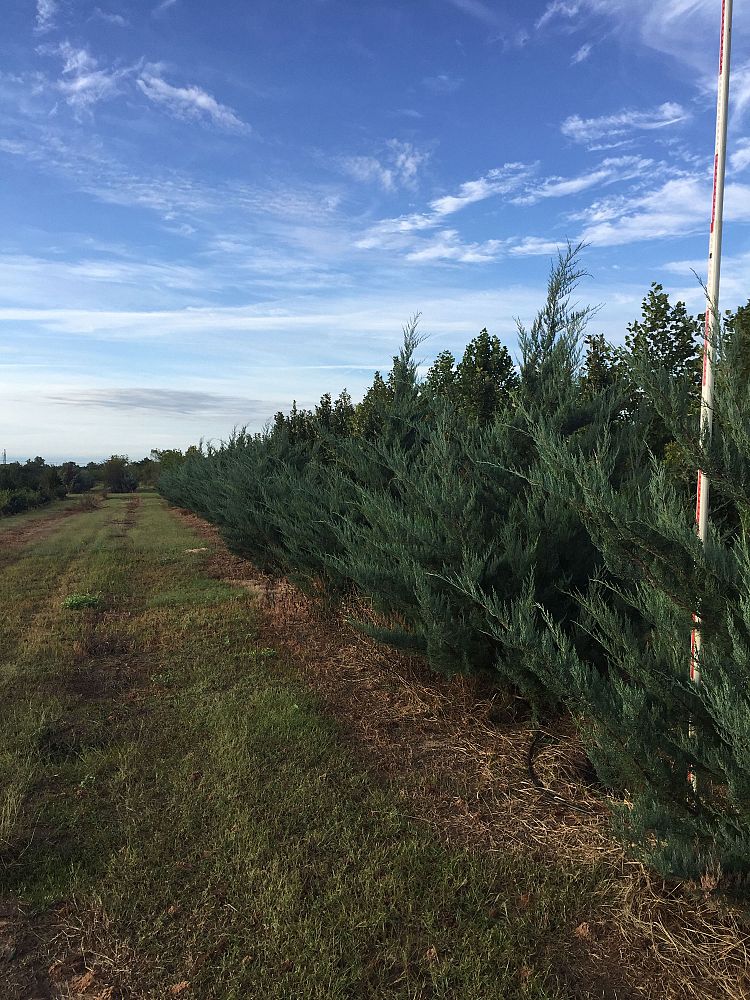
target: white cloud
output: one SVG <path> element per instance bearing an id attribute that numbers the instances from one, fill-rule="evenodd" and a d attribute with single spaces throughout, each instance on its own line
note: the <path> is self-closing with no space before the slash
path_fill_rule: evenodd
<path id="1" fill-rule="evenodd" d="M 411 260 L 431 259 L 417 256 L 423 249 L 430 253 L 429 246 L 446 248 L 446 260 L 449 255 L 449 244 L 455 246 L 450 230 L 446 240 L 428 245 L 417 241 L 415 234 L 440 227 L 447 217 L 471 205 L 495 196 L 518 191 L 534 169 L 522 163 L 509 163 L 500 168 L 494 168 L 480 178 L 461 184 L 457 194 L 446 195 L 433 199 L 429 204 L 428 211 L 382 220 L 370 227 L 355 244 L 358 248 L 367 250 L 398 249 L 406 250 Z M 465 259 L 469 263 L 469 258 L 474 252 L 474 248 Z M 452 259 L 459 259 L 451 250 Z"/>
<path id="2" fill-rule="evenodd" d="M 91 18 L 93 19 L 97 19 L 122 27 L 127 26 L 129 23 L 125 17 L 119 13 L 106 11 L 97 6 L 92 13 Z"/>
<path id="3" fill-rule="evenodd" d="M 490 7 L 485 3 L 480 0 L 448 0 L 449 3 L 463 12 L 479 21 L 493 28 L 498 28 L 504 25 L 507 19 L 496 10 Z"/>
<path id="4" fill-rule="evenodd" d="M 171 7 L 175 6 L 178 0 L 163 0 L 153 9 L 152 14 L 157 17 L 169 10 Z"/>
<path id="5" fill-rule="evenodd" d="M 589 57 L 593 47 L 591 43 L 584 43 L 573 55 L 571 58 L 571 65 L 577 65 L 584 61 Z"/>
<path id="6" fill-rule="evenodd" d="M 750 294 L 747 282 L 747 276 L 750 271 L 750 251 L 734 255 L 725 253 L 722 256 L 721 283 L 721 308 L 735 308 L 746 303 Z M 705 276 L 707 268 L 707 258 L 698 259 L 674 261 L 663 264 L 663 270 L 680 277 L 685 281 L 685 286 L 675 290 L 675 295 L 697 310 L 705 308 L 705 294 L 694 274 Z"/>
<path id="7" fill-rule="evenodd" d="M 750 106 L 750 61 L 732 69 L 730 88 L 730 96 L 734 120 L 741 120 Z"/>
<path id="8" fill-rule="evenodd" d="M 354 178 L 362 182 L 375 182 L 388 192 L 402 187 L 415 188 L 420 167 L 429 159 L 429 154 L 416 149 L 412 144 L 393 139 L 386 143 L 386 153 L 382 160 L 372 156 L 353 156 L 342 159 L 341 164 L 344 170 Z"/>
<path id="9" fill-rule="evenodd" d="M 519 240 L 515 245 L 510 248 L 510 253 L 515 256 L 534 256 L 553 255 L 566 243 L 566 239 L 558 240 L 553 240 L 530 236 Z"/>
<path id="10" fill-rule="evenodd" d="M 552 0 L 547 6 L 545 10 L 536 23 L 536 29 L 542 28 L 551 21 L 558 17 L 563 17 L 572 18 L 578 15 L 581 9 L 582 4 L 573 0 Z"/>
<path id="11" fill-rule="evenodd" d="M 461 185 L 457 194 L 443 196 L 432 201 L 430 207 L 435 217 L 440 218 L 454 213 L 470 205 L 500 194 L 507 194 L 517 189 L 529 175 L 532 168 L 525 164 L 517 163 L 507 163 L 501 168 L 495 168 L 476 180 L 465 182 Z"/>
<path id="12" fill-rule="evenodd" d="M 36 14 L 35 31 L 40 34 L 45 33 L 55 28 L 55 21 L 58 10 L 58 5 L 57 0 L 37 0 L 36 9 Z"/>
<path id="13" fill-rule="evenodd" d="M 385 190 L 392 190 L 396 187 L 393 172 L 390 168 L 384 166 L 377 158 L 370 156 L 352 156 L 342 159 L 342 166 L 345 171 L 356 180 L 366 183 L 371 182 L 379 183 Z"/>
<path id="14" fill-rule="evenodd" d="M 679 104 L 674 102 L 666 102 L 652 109 L 641 111 L 628 109 L 609 115 L 585 119 L 577 115 L 570 116 L 561 124 L 561 133 L 577 142 L 590 142 L 606 138 L 622 136 L 634 131 L 660 129 L 687 120 L 690 114 Z"/>
<path id="15" fill-rule="evenodd" d="M 355 246 L 360 249 L 370 250 L 383 249 L 396 249 L 404 246 L 406 238 L 410 238 L 416 232 L 432 229 L 438 224 L 438 219 L 430 214 L 415 214 L 389 219 L 384 219 L 369 227 L 365 234 L 356 241 Z"/>
<path id="16" fill-rule="evenodd" d="M 450 229 L 440 231 L 433 239 L 408 253 L 405 258 L 411 262 L 428 263 L 443 261 L 461 263 L 485 263 L 497 260 L 500 253 L 504 246 L 504 242 L 497 240 L 489 240 L 482 243 L 466 243 L 462 241 L 457 231 Z"/>
<path id="17" fill-rule="evenodd" d="M 435 94 L 442 95 L 446 95 L 456 92 L 463 84 L 463 78 L 450 75 L 446 73 L 441 73 L 436 75 L 423 78 L 422 83 L 425 88 Z"/>
<path id="18" fill-rule="evenodd" d="M 524 193 L 512 199 L 514 204 L 530 205 L 546 198 L 571 196 L 599 185 L 605 185 L 638 177 L 646 170 L 653 170 L 655 161 L 636 156 L 623 156 L 614 158 L 606 158 L 596 169 L 574 177 L 549 177 L 534 185 L 528 185 Z"/>
<path id="19" fill-rule="evenodd" d="M 549 2 L 537 24 L 538 28 L 555 21 L 571 31 L 585 26 L 592 20 L 620 40 L 623 46 L 629 47 L 639 43 L 690 67 L 697 84 L 707 97 L 715 95 L 721 9 L 720 0 L 582 0 L 556 0 Z M 731 101 L 737 108 L 748 108 L 750 100 L 744 101 L 745 87 L 735 87 L 735 79 L 740 84 L 739 76 L 750 70 L 746 59 L 741 66 L 737 61 L 739 47 L 735 54 Z M 735 4 L 733 30 L 735 40 L 745 37 L 750 26 L 750 11 L 746 4 Z"/>
<path id="20" fill-rule="evenodd" d="M 577 216 L 584 221 L 583 229 L 573 237 L 574 242 L 582 242 L 596 246 L 618 246 L 652 240 L 677 238 L 708 231 L 710 204 L 710 179 L 700 176 L 685 176 L 670 179 L 657 188 L 631 197 L 621 196 L 592 204 L 586 211 Z M 750 222 L 750 185 L 731 183 L 726 186 L 725 219 L 731 222 Z M 514 255 L 547 254 L 556 243 L 548 238 L 528 237 L 519 241 L 510 251 Z"/>
<path id="21" fill-rule="evenodd" d="M 148 99 L 165 108 L 172 116 L 185 120 L 207 121 L 220 128 L 230 131 L 245 132 L 250 130 L 250 126 L 243 122 L 231 108 L 221 104 L 213 97 L 198 86 L 176 87 L 169 84 L 160 77 L 153 73 L 144 72 L 137 80 L 137 85 Z"/>
<path id="22" fill-rule="evenodd" d="M 536 179 L 534 165 L 510 163 L 490 171 L 478 179 L 462 183 L 456 193 L 435 198 L 429 204 L 427 211 L 382 220 L 369 228 L 355 244 L 361 250 L 399 250 L 411 261 L 450 260 L 466 263 L 494 260 L 507 250 L 515 254 L 547 253 L 555 250 L 556 242 L 529 237 L 524 240 L 491 240 L 479 243 L 461 241 L 456 230 L 441 228 L 447 218 L 469 206 L 497 196 L 507 196 L 509 204 L 525 206 L 535 204 L 544 199 L 570 197 L 599 185 L 607 185 L 642 176 L 646 170 L 652 176 L 664 172 L 664 167 L 651 160 L 636 156 L 605 158 L 595 169 L 573 177 L 552 177 Z M 628 200 L 611 199 L 594 205 L 577 218 L 589 224 L 605 221 L 601 214 L 607 212 L 607 218 L 617 219 L 627 213 Z M 427 240 L 423 235 L 430 230 L 440 230 Z"/>
<path id="23" fill-rule="evenodd" d="M 736 147 L 729 155 L 730 172 L 738 173 L 746 169 L 750 164 L 750 138 L 742 138 L 736 141 Z"/>
<path id="24" fill-rule="evenodd" d="M 75 48 L 67 41 L 60 44 L 55 51 L 63 58 L 62 76 L 55 85 L 56 89 L 63 94 L 66 101 L 77 113 L 90 110 L 92 106 L 105 99 L 113 96 L 119 92 L 119 81 L 133 71 L 129 69 L 107 70 L 99 68 L 97 60 L 84 48 Z"/>

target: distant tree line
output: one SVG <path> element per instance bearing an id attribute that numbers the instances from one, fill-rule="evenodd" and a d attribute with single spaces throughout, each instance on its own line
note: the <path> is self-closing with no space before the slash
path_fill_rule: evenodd
<path id="1" fill-rule="evenodd" d="M 57 465 L 48 463 L 40 455 L 23 463 L 13 462 L 0 465 L 0 517 L 11 516 L 70 495 L 85 494 L 97 489 L 117 493 L 129 493 L 141 488 L 155 488 L 161 472 L 184 460 L 185 456 L 179 449 L 152 450 L 151 455 L 136 462 L 123 455 L 114 455 L 102 462 L 90 462 L 85 465 L 70 461 Z"/>
<path id="2" fill-rule="evenodd" d="M 570 303 L 580 272 L 572 250 L 551 271 L 546 301 L 530 328 L 520 327 L 517 365 L 499 340 L 483 329 L 458 360 L 443 351 L 423 378 L 418 377 L 419 337 L 411 323 L 388 375 L 377 374 L 361 402 L 326 395 L 312 411 L 294 406 L 258 435 L 240 431 L 219 447 L 202 447 L 162 472 L 159 489 L 169 500 L 214 521 L 231 549 L 262 567 L 306 584 L 322 581 L 331 595 L 355 591 L 367 597 L 379 616 L 359 626 L 379 639 L 422 654 L 437 670 L 491 672 L 510 697 L 522 693 L 538 717 L 565 709 L 576 719 L 599 779 L 623 798 L 616 818 L 624 840 L 663 872 L 698 878 L 708 873 L 732 890 L 750 889 L 750 324 L 750 303 L 723 317 L 716 376 L 715 433 L 710 443 L 698 435 L 702 321 L 654 283 L 620 347 L 585 329 L 592 313 Z M 708 546 L 700 546 L 694 528 L 695 469 L 706 469 L 712 482 L 712 526 Z M 691 627 L 699 610 L 705 640 L 701 654 L 704 684 L 697 688 L 688 678 Z M 689 769 L 698 776 L 697 792 L 686 782 Z"/>
<path id="3" fill-rule="evenodd" d="M 48 465 L 42 457 L 37 457 L 22 464 L 15 462 L 0 465 L 0 516 L 12 515 L 49 502 L 66 495 L 67 490 L 57 469 Z"/>

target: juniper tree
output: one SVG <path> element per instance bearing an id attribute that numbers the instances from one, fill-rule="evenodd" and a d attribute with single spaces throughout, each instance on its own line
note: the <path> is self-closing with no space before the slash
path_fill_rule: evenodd
<path id="1" fill-rule="evenodd" d="M 369 453 L 357 452 L 359 466 L 351 465 L 356 491 L 354 505 L 362 519 L 343 518 L 338 532 L 344 551 L 335 563 L 395 624 L 379 636 L 426 652 L 433 666 L 451 671 L 497 667 L 508 682 L 544 697 L 502 630 L 491 629 L 479 593 L 502 603 L 518 598 L 527 579 L 534 577 L 535 592 L 556 619 L 566 620 L 574 603 L 565 591 L 586 584 L 599 559 L 576 512 L 553 502 L 534 485 L 535 450 L 528 422 L 541 414 L 565 432 L 594 441 L 599 423 L 611 416 L 612 407 L 584 398 L 578 385 L 580 335 L 589 311 L 571 308 L 569 298 L 579 277 L 574 249 L 562 255 L 550 277 L 547 302 L 530 331 L 520 330 L 522 350 L 520 374 L 512 377 L 513 388 L 493 403 L 498 409 L 492 421 L 467 420 L 459 400 L 419 391 L 411 352 L 403 353 L 401 369 L 408 372 L 403 397 L 393 397 L 392 425 L 411 429 L 410 435 L 379 439 Z M 467 356 L 467 366 L 482 352 L 471 350 Z M 495 358 L 503 359 L 506 353 L 491 345 Z M 476 364 L 476 371 L 481 388 L 482 365 Z"/>
<path id="2" fill-rule="evenodd" d="M 526 595 L 568 634 L 578 614 L 573 593 L 601 569 L 602 559 L 575 507 L 546 491 L 535 432 L 537 424 L 591 454 L 603 432 L 619 433 L 623 399 L 618 389 L 593 395 L 582 377 L 582 339 L 591 309 L 575 307 L 570 300 L 583 273 L 577 263 L 579 248 L 568 247 L 551 270 L 546 303 L 529 329 L 518 328 L 521 353 L 519 380 L 513 413 L 487 430 L 472 458 L 477 467 L 484 470 L 489 508 L 499 513 L 492 523 L 483 525 L 484 548 L 470 553 L 454 576 L 455 587 L 482 607 L 481 631 L 494 636 L 497 655 L 496 668 L 503 678 L 539 705 L 559 698 L 560 693 L 526 657 L 512 622 L 514 605 Z M 576 634 L 576 645 L 586 651 L 588 644 L 585 638 Z M 625 475 L 626 458 L 623 453 L 620 472 Z"/>
<path id="3" fill-rule="evenodd" d="M 692 507 L 655 457 L 643 463 L 647 473 L 618 482 L 614 474 L 617 458 L 612 439 L 604 435 L 595 454 L 585 454 L 575 443 L 537 424 L 535 435 L 543 467 L 542 483 L 551 496 L 576 508 L 602 553 L 609 576 L 608 583 L 596 582 L 580 597 L 581 625 L 606 659 L 606 670 L 574 648 L 573 640 L 530 595 L 514 609 L 514 625 L 531 667 L 581 716 L 592 757 L 604 781 L 627 792 L 629 804 L 619 809 L 618 820 L 625 839 L 665 873 L 694 877 L 722 874 L 727 888 L 750 888 L 750 508 L 750 390 L 741 366 L 747 345 L 740 333 L 731 331 L 719 350 L 712 442 L 696 435 L 694 417 L 679 399 L 680 381 L 666 367 L 656 371 L 645 358 L 632 369 L 641 390 L 672 436 L 708 474 L 734 512 L 725 525 L 712 524 L 705 546 L 696 538 Z M 693 685 L 688 676 L 690 637 L 695 612 L 701 614 L 701 686 Z M 698 776 L 697 793 L 687 783 L 688 769 Z"/>

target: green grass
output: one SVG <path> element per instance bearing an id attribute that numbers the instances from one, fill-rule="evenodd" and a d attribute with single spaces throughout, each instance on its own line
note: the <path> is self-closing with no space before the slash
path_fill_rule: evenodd
<path id="1" fill-rule="evenodd" d="M 62 606 L 69 610 L 80 610 L 86 608 L 100 609 L 102 605 L 102 599 L 100 595 L 84 593 L 77 593 L 70 595 L 63 600 Z"/>
<path id="2" fill-rule="evenodd" d="M 17 514 L 0 517 L 0 535 L 6 531 L 16 528 L 27 523 L 46 520 L 53 513 L 58 513 L 75 507 L 78 502 L 78 497 L 69 496 L 61 500 L 52 501 L 48 504 Z"/>
<path id="3" fill-rule="evenodd" d="M 588 913 L 593 876 L 511 854 L 478 855 L 445 847 L 429 829 L 405 815 L 398 787 L 369 772 L 295 676 L 294 666 L 257 643 L 254 605 L 245 591 L 206 578 L 190 549 L 200 543 L 153 496 L 142 496 L 135 514 L 126 514 L 129 497 L 111 497 L 101 509 L 68 519 L 7 567 L 0 581 L 0 728 L 0 895 L 11 894 L 41 913 L 65 901 L 90 963 L 126 997 L 164 997 L 170 985 L 188 980 L 192 997 L 220 1000 L 338 998 L 443 998 L 447 1000 L 558 1000 L 574 996 L 558 977 L 573 929 Z M 105 611 L 87 607 L 73 615 L 61 606 L 70 594 L 101 594 Z"/>

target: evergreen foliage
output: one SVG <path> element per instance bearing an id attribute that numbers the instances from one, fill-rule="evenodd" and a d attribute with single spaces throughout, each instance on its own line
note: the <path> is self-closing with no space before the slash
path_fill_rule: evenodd
<path id="1" fill-rule="evenodd" d="M 617 818 L 624 838 L 665 872 L 693 877 L 721 872 L 737 888 L 750 873 L 750 411 L 750 304 L 725 318 L 717 377 L 716 432 L 710 442 L 698 434 L 700 322 L 655 283 L 644 300 L 641 318 L 630 324 L 622 348 L 584 331 L 591 312 L 571 303 L 579 279 L 578 248 L 568 248 L 551 271 L 546 302 L 529 330 L 520 327 L 518 366 L 498 339 L 482 329 L 458 362 L 448 350 L 439 354 L 422 382 L 419 378 L 417 319 L 406 326 L 402 350 L 356 406 L 345 391 L 335 401 L 326 393 L 315 408 L 279 413 L 263 434 L 236 433 L 221 447 L 201 447 L 162 465 L 160 488 L 166 497 L 216 523 L 230 548 L 264 568 L 336 595 L 353 589 L 371 599 L 378 618 L 359 625 L 382 640 L 422 653 L 437 670 L 490 671 L 509 689 L 523 693 L 540 713 L 557 704 L 575 713 L 601 780 L 625 797 Z M 715 505 L 711 535 L 705 548 L 699 544 L 692 521 L 691 483 L 698 465 L 710 474 Z M 692 613 L 701 615 L 703 687 L 688 681 Z M 686 781 L 689 768 L 699 776 L 696 794 Z"/>
<path id="2" fill-rule="evenodd" d="M 632 368 L 641 392 L 693 464 L 706 470 L 720 491 L 722 504 L 704 547 L 696 536 L 690 506 L 662 463 L 644 449 L 642 460 L 649 474 L 619 482 L 613 474 L 613 445 L 606 437 L 592 457 L 539 424 L 535 431 L 544 468 L 544 487 L 561 502 L 576 507 L 603 556 L 610 578 L 595 580 L 580 598 L 580 624 L 606 659 L 606 672 L 578 653 L 570 637 L 531 598 L 516 609 L 516 624 L 535 669 L 545 682 L 556 687 L 584 721 L 591 754 L 601 777 L 614 787 L 628 792 L 629 804 L 618 813 L 623 835 L 662 872 L 697 878 L 722 874 L 726 888 L 747 889 L 750 864 L 750 538 L 746 529 L 750 521 L 750 391 L 742 368 L 747 362 L 747 343 L 741 323 L 732 325 L 720 346 L 712 442 L 700 441 L 694 408 L 679 397 L 685 386 L 666 365 L 654 370 L 652 359 L 641 358 Z M 694 611 L 699 613 L 703 640 L 700 657 L 703 683 L 698 687 L 689 680 L 690 642 Z M 687 782 L 688 771 L 697 775 L 697 792 Z"/>

